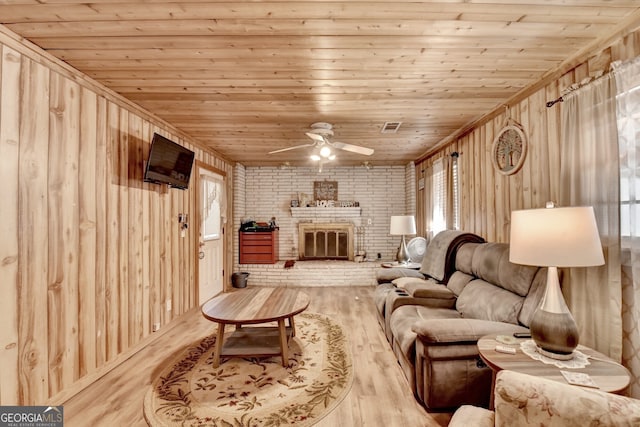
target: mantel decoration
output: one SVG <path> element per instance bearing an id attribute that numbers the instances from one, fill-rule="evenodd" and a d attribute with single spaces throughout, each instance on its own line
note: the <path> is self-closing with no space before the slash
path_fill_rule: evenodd
<path id="1" fill-rule="evenodd" d="M 338 181 L 314 181 L 314 200 L 325 200 L 338 201 Z"/>
<path id="2" fill-rule="evenodd" d="M 493 142 L 491 154 L 492 163 L 497 171 L 504 175 L 510 175 L 516 173 L 522 166 L 526 157 L 527 151 L 527 140 L 522 126 L 514 120 L 508 117 L 502 130 L 498 133 Z"/>

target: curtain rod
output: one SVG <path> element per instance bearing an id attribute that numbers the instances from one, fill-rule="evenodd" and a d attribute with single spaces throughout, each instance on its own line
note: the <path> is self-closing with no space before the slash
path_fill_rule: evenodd
<path id="1" fill-rule="evenodd" d="M 568 94 L 585 86 L 595 80 L 606 75 L 604 70 L 600 70 L 592 76 L 587 77 L 583 79 L 578 83 L 574 83 L 562 91 L 564 95 Z M 554 106 L 556 103 L 564 101 L 562 94 L 561 96 L 554 100 L 546 102 L 546 107 L 548 108 Z M 611 74 L 608 71 L 606 74 Z"/>
<path id="2" fill-rule="evenodd" d="M 546 102 L 546 106 L 547 108 L 551 107 L 557 103 L 559 102 L 563 102 L 564 100 L 562 96 L 560 96 L 560 97 L 554 100 Z"/>

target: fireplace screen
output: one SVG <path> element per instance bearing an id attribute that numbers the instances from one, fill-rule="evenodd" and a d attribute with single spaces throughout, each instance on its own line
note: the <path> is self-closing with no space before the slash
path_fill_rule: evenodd
<path id="1" fill-rule="evenodd" d="M 299 224 L 300 248 L 300 260 L 323 260 L 327 259 L 340 260 L 353 260 L 353 226 L 350 224 L 341 224 L 337 225 L 327 224 Z"/>

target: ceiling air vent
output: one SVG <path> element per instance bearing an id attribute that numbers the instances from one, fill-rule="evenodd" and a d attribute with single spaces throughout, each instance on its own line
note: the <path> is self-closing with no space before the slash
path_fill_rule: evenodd
<path id="1" fill-rule="evenodd" d="M 396 133 L 402 123 L 403 122 L 385 122 L 383 126 L 382 125 L 381 133 Z"/>

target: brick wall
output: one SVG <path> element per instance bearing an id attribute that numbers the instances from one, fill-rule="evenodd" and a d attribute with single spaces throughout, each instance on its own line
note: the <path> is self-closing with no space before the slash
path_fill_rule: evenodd
<path id="1" fill-rule="evenodd" d="M 358 201 L 361 209 L 360 217 L 344 219 L 364 228 L 364 248 L 368 258 L 376 259 L 379 252 L 383 260 L 390 260 L 394 258 L 399 244 L 399 236 L 389 236 L 389 219 L 391 215 L 415 214 L 415 165 L 411 163 L 405 166 L 376 166 L 369 169 L 360 166 L 350 167 L 325 167 L 322 174 L 318 174 L 316 169 L 300 167 L 246 167 L 238 164 L 234 175 L 235 213 L 233 232 L 236 251 L 234 255 L 235 271 L 252 271 L 248 265 L 238 265 L 238 230 L 242 220 L 268 221 L 272 217 L 276 217 L 276 222 L 280 228 L 279 255 L 280 260 L 297 259 L 298 254 L 297 225 L 301 218 L 291 216 L 291 200 L 297 200 L 300 192 L 313 196 L 314 181 L 338 181 L 338 200 L 343 201 Z M 315 218 L 310 210 L 311 222 L 329 222 L 342 220 L 338 216 L 330 218 Z M 265 277 L 269 266 L 252 266 Z M 302 262 L 297 262 L 296 269 L 299 275 Z M 367 274 L 367 283 L 371 283 L 371 275 Z M 345 273 L 339 274 L 346 279 Z"/>

